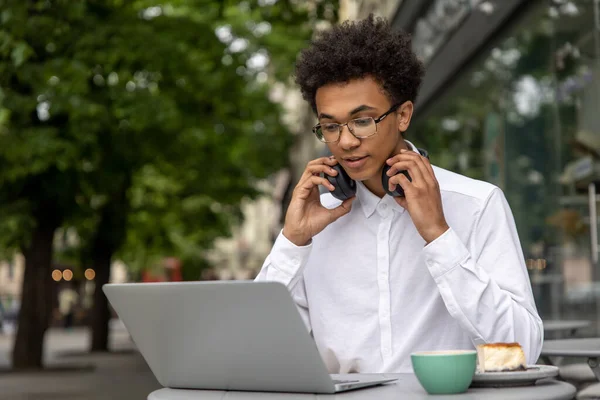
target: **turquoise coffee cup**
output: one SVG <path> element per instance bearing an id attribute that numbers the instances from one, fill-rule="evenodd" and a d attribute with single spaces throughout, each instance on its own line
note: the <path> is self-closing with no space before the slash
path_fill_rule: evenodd
<path id="1" fill-rule="evenodd" d="M 475 350 L 450 350 L 446 351 L 439 351 L 419 352 L 411 354 L 411 358 L 415 375 L 425 390 L 430 394 L 453 394 L 466 392 L 472 381 L 476 366 L 477 354 Z"/>

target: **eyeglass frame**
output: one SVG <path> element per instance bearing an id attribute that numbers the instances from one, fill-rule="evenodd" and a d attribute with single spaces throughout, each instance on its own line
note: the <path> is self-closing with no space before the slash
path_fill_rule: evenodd
<path id="1" fill-rule="evenodd" d="M 403 103 L 397 103 L 391 107 L 388 111 L 376 118 L 371 117 L 367 117 L 355 118 L 346 122 L 342 124 L 336 123 L 330 123 L 338 125 L 338 136 L 336 140 L 330 141 L 325 141 L 323 135 L 323 140 L 318 137 L 317 130 L 322 126 L 321 122 L 313 127 L 312 130 L 318 140 L 324 143 L 334 143 L 340 141 L 342 131 L 344 126 L 348 127 L 348 131 L 357 139 L 362 139 L 374 136 L 378 133 L 377 127 L 378 123 L 385 119 L 388 115 L 397 110 Z M 356 120 L 366 118 L 372 118 L 375 124 L 375 132 L 367 136 L 357 136 L 353 131 L 348 124 Z"/>

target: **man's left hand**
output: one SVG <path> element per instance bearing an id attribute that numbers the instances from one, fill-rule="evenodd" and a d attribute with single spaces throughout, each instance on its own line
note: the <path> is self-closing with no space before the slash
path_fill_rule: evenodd
<path id="1" fill-rule="evenodd" d="M 444 216 L 439 185 L 431 165 L 428 159 L 413 151 L 401 149 L 401 153 L 390 158 L 385 162 L 391 167 L 387 174 L 392 177 L 389 180 L 389 190 L 393 190 L 397 184 L 401 186 L 405 193 L 405 197 L 395 197 L 396 202 L 408 211 L 416 228 L 428 245 L 449 229 Z M 412 182 L 403 174 L 397 172 L 402 170 L 406 170 L 411 177 Z"/>

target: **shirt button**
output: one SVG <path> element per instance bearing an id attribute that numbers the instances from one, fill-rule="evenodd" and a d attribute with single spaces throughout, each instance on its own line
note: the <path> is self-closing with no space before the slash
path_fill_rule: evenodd
<path id="1" fill-rule="evenodd" d="M 292 262 L 294 266 L 299 266 L 300 264 L 300 260 L 296 258 L 292 260 Z"/>
<path id="2" fill-rule="evenodd" d="M 381 205 L 381 207 L 383 210 L 387 209 L 387 203 L 386 205 L 385 203 Z"/>

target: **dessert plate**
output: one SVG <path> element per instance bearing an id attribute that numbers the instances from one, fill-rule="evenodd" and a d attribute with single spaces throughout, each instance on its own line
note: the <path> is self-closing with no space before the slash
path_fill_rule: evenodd
<path id="1" fill-rule="evenodd" d="M 540 379 L 549 378 L 557 376 L 559 372 L 558 367 L 546 365 L 529 365 L 525 371 L 486 372 L 482 373 L 476 372 L 473 377 L 471 387 L 497 387 L 520 386 L 527 386 L 535 384 L 536 381 Z"/>

